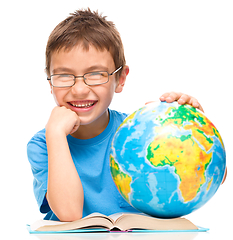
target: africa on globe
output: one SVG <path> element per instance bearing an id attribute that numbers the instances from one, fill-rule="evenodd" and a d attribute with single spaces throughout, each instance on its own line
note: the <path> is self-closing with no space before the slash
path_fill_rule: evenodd
<path id="1" fill-rule="evenodd" d="M 218 131 L 210 120 L 200 111 L 189 105 L 180 105 L 176 102 L 172 103 L 160 102 L 153 102 L 139 109 L 125 119 L 118 129 L 113 139 L 110 154 L 110 168 L 113 179 L 119 191 L 127 202 L 140 211 L 156 217 L 167 218 L 179 217 L 190 213 L 204 205 L 216 192 L 222 182 L 226 165 L 226 156 L 223 141 Z"/>

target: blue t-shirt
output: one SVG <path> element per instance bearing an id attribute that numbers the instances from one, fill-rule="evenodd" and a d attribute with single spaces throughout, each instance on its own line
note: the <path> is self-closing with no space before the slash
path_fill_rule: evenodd
<path id="1" fill-rule="evenodd" d="M 117 129 L 127 115 L 111 110 L 109 110 L 110 119 L 107 127 L 101 134 L 93 138 L 84 140 L 74 138 L 69 134 L 67 138 L 72 158 L 81 180 L 84 192 L 84 198 L 83 217 L 84 217 L 94 212 L 98 212 L 107 215 L 119 212 L 139 212 L 129 205 L 123 198 L 118 191 L 112 179 L 109 164 L 109 156 L 112 139 Z M 48 158 L 45 134 L 45 128 L 36 134 L 28 143 L 27 148 L 28 157 L 34 178 L 33 185 L 35 197 L 37 201 L 41 213 L 48 213 L 44 219 L 59 220 L 50 208 L 45 196 L 47 191 L 48 171 Z"/>

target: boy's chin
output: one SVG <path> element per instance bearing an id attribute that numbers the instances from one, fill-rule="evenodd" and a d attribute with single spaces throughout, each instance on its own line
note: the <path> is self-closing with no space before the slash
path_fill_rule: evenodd
<path id="1" fill-rule="evenodd" d="M 86 126 L 90 125 L 93 121 L 90 119 L 85 118 L 87 117 L 79 116 L 80 122 L 80 126 Z"/>

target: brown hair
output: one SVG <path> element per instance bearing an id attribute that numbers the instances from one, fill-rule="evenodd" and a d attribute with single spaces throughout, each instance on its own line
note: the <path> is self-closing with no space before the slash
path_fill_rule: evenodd
<path id="1" fill-rule="evenodd" d="M 116 68 L 120 67 L 125 65 L 125 61 L 124 50 L 120 35 L 115 26 L 113 22 L 105 20 L 107 19 L 96 12 L 92 12 L 89 8 L 86 10 L 79 10 L 75 12 L 68 17 L 63 21 L 57 25 L 50 35 L 47 43 L 46 52 L 46 72 L 49 77 L 50 73 L 51 54 L 62 49 L 68 51 L 72 49 L 75 45 L 81 44 L 85 50 L 89 50 L 89 45 L 93 45 L 96 49 L 101 50 L 105 49 L 110 52 L 113 58 Z M 121 71 L 119 71 L 119 76 L 120 75 Z"/>

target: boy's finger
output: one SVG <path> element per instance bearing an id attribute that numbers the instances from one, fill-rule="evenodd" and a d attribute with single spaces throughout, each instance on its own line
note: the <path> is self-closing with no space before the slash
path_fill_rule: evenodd
<path id="1" fill-rule="evenodd" d="M 186 95 L 187 94 L 182 94 L 180 98 L 178 99 L 178 103 L 182 105 L 188 103 L 190 100 L 190 96 Z"/>
<path id="2" fill-rule="evenodd" d="M 202 107 L 196 98 L 191 98 L 189 104 L 194 107 L 197 108 L 203 112 L 204 112 L 204 111 Z"/>
<path id="3" fill-rule="evenodd" d="M 182 94 L 180 93 L 172 92 L 168 94 L 165 99 L 166 102 L 171 103 L 175 101 L 179 100 Z"/>
<path id="4" fill-rule="evenodd" d="M 166 99 L 170 94 L 171 93 L 167 93 L 163 94 L 160 98 L 160 101 L 166 101 Z"/>

